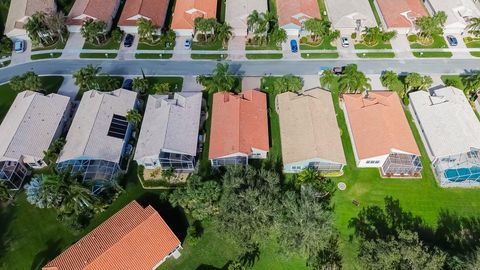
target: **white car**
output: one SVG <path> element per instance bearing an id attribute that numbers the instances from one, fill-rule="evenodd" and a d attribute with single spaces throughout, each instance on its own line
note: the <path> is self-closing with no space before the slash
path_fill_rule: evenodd
<path id="1" fill-rule="evenodd" d="M 15 53 L 23 53 L 25 50 L 26 45 L 25 40 L 15 40 L 14 45 L 14 49 Z"/>
<path id="2" fill-rule="evenodd" d="M 346 47 L 345 48 L 349 47 L 349 42 L 347 37 L 341 37 L 341 41 L 342 47 Z"/>

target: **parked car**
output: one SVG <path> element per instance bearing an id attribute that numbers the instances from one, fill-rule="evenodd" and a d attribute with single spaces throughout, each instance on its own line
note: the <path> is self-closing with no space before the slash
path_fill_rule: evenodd
<path id="1" fill-rule="evenodd" d="M 122 87 L 122 88 L 128 90 L 132 90 L 133 86 L 133 80 L 131 79 L 127 79 L 123 82 Z"/>
<path id="2" fill-rule="evenodd" d="M 184 46 L 185 49 L 190 49 L 191 47 L 191 41 L 192 40 L 188 39 L 186 41 L 185 39 Z"/>
<path id="3" fill-rule="evenodd" d="M 347 37 L 341 37 L 341 41 L 342 47 L 346 47 L 345 48 L 349 47 L 349 41 Z"/>
<path id="4" fill-rule="evenodd" d="M 124 46 L 127 47 L 127 48 L 132 46 L 134 41 L 134 36 L 131 34 L 127 34 L 124 40 Z"/>
<path id="5" fill-rule="evenodd" d="M 18 39 L 20 40 L 15 40 L 14 45 L 14 49 L 15 53 L 23 53 L 25 50 L 26 44 L 25 40 L 22 40 Z"/>
<path id="6" fill-rule="evenodd" d="M 333 67 L 332 72 L 336 75 L 343 75 L 345 70 L 345 66 L 340 66 L 338 67 Z"/>
<path id="7" fill-rule="evenodd" d="M 293 39 L 290 42 L 291 51 L 292 53 L 296 53 L 298 52 L 298 48 L 297 41 Z"/>
<path id="8" fill-rule="evenodd" d="M 456 39 L 457 38 L 451 35 L 448 35 L 446 38 L 450 45 L 453 46 L 457 46 L 458 44 L 458 40 Z"/>

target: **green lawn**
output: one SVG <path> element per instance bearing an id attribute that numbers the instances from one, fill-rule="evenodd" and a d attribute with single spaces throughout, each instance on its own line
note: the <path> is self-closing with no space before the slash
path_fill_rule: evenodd
<path id="1" fill-rule="evenodd" d="M 172 58 L 173 54 L 165 54 L 147 53 L 137 53 L 136 55 L 135 53 L 135 58 L 138 59 L 168 59 Z"/>
<path id="2" fill-rule="evenodd" d="M 59 58 L 62 54 L 63 53 L 47 53 L 43 54 L 39 54 L 31 55 L 31 60 L 49 59 Z"/>
<path id="3" fill-rule="evenodd" d="M 370 46 L 364 43 L 357 43 L 354 45 L 355 49 L 360 50 L 370 50 L 368 49 L 375 50 L 388 49 L 392 49 L 392 47 L 390 43 L 389 42 L 383 43 L 385 42 L 380 42 L 373 46 Z"/>
<path id="4" fill-rule="evenodd" d="M 423 45 L 417 42 L 414 42 L 410 43 L 410 47 L 414 49 L 431 48 L 448 48 L 448 46 L 443 36 L 439 35 L 434 35 L 433 38 L 433 43 L 429 45 Z"/>
<path id="5" fill-rule="evenodd" d="M 223 43 L 220 41 L 215 41 L 206 43 L 200 42 L 194 42 L 196 41 L 192 42 L 192 46 L 191 47 L 192 51 L 197 50 L 213 50 L 215 51 L 220 50 L 224 50 Z"/>
<path id="6" fill-rule="evenodd" d="M 83 49 L 88 49 L 107 50 L 118 50 L 120 47 L 120 41 L 117 41 L 110 38 L 107 42 L 103 44 L 97 45 L 87 42 L 84 43 Z"/>
<path id="7" fill-rule="evenodd" d="M 283 49 L 279 46 L 270 44 L 260 46 L 247 44 L 245 47 L 245 50 L 249 51 L 250 50 L 280 50 Z"/>
<path id="8" fill-rule="evenodd" d="M 356 55 L 360 58 L 393 58 L 395 57 L 395 53 L 391 52 L 381 52 L 377 53 L 359 53 Z"/>
<path id="9" fill-rule="evenodd" d="M 171 89 L 173 89 L 173 92 L 179 92 L 182 90 L 183 84 L 183 77 L 166 76 L 158 77 L 154 76 L 149 77 L 151 76 L 147 77 L 148 80 L 150 85 L 152 86 L 158 83 L 169 83 Z M 155 94 L 152 88 L 149 92 L 148 94 Z"/>
<path id="10" fill-rule="evenodd" d="M 418 58 L 450 58 L 454 55 L 450 52 L 431 52 L 428 51 L 424 52 L 413 52 L 413 55 Z"/>
<path id="11" fill-rule="evenodd" d="M 59 38 L 57 42 L 49 46 L 43 47 L 36 47 L 32 48 L 32 51 L 52 50 L 57 49 L 64 49 L 67 41 L 68 39 L 68 37 L 69 36 L 65 37 L 63 43 Z"/>
<path id="12" fill-rule="evenodd" d="M 381 19 L 377 10 L 375 6 L 375 4 L 374 0 L 369 0 L 369 3 L 372 10 L 374 14 L 376 21 L 377 25 L 380 26 L 382 24 Z"/>
<path id="13" fill-rule="evenodd" d="M 246 58 L 251 60 L 260 59 L 282 59 L 283 55 L 282 53 L 275 53 L 271 54 L 246 54 Z"/>
<path id="14" fill-rule="evenodd" d="M 160 38 L 161 39 L 152 44 L 149 42 L 143 42 L 141 41 L 138 43 L 137 50 L 173 50 L 173 49 L 175 46 L 175 42 L 174 42 L 168 46 L 167 45 L 164 39 Z"/>
<path id="15" fill-rule="evenodd" d="M 336 50 L 337 48 L 336 46 L 332 45 L 332 40 L 327 38 L 317 45 L 305 42 L 302 42 L 302 40 L 300 40 L 300 49 L 303 50 Z"/>
<path id="16" fill-rule="evenodd" d="M 106 53 L 108 54 L 102 53 L 80 53 L 80 58 L 93 58 L 97 59 L 98 58 L 109 59 L 113 59 L 117 57 L 117 53 Z"/>
<path id="17" fill-rule="evenodd" d="M 460 75 L 442 75 L 441 78 L 441 80 L 445 83 L 450 80 L 450 81 L 454 81 L 456 85 L 455 86 L 460 89 L 464 90 L 465 87 L 462 80 L 462 76 Z"/>
<path id="18" fill-rule="evenodd" d="M 316 59 L 333 58 L 339 58 L 339 54 L 337 53 L 301 53 L 301 57 L 305 59 Z"/>
<path id="19" fill-rule="evenodd" d="M 226 53 L 224 54 L 191 54 L 191 59 L 198 60 L 216 60 L 221 61 L 219 60 L 224 60 L 227 58 L 228 54 Z"/>
<path id="20" fill-rule="evenodd" d="M 467 38 L 464 38 L 465 43 L 468 49 L 469 48 L 480 48 L 480 39 L 476 38 L 476 39 L 467 40 Z M 470 52 L 471 55 L 475 57 L 480 57 L 480 52 L 476 51 L 478 52 Z"/>
<path id="21" fill-rule="evenodd" d="M 325 3 L 325 0 L 317 0 L 317 1 L 319 8 L 321 16 L 321 18 L 328 20 L 329 20 Z"/>

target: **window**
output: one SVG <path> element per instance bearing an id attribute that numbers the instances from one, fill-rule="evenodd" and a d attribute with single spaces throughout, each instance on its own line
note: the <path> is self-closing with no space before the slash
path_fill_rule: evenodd
<path id="1" fill-rule="evenodd" d="M 302 166 L 294 165 L 296 166 L 292 166 L 292 170 L 301 170 L 302 168 Z"/>

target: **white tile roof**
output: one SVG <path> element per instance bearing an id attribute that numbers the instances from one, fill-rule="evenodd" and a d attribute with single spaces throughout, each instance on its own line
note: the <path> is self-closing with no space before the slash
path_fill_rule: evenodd
<path id="1" fill-rule="evenodd" d="M 426 146 L 430 153 L 432 158 L 463 153 L 470 151 L 472 147 L 480 149 L 480 123 L 463 92 L 457 88 L 451 87 L 446 87 L 430 91 L 435 95 L 431 96 L 428 92 L 420 91 L 409 94 L 411 105 L 416 115 L 417 121 L 421 127 L 426 141 Z"/>
<path id="2" fill-rule="evenodd" d="M 480 16 L 480 12 L 472 0 L 428 0 L 432 7 L 435 12 L 444 11 L 447 16 L 447 20 L 445 24 L 445 28 L 465 28 L 468 24 L 468 18 Z"/>
<path id="3" fill-rule="evenodd" d="M 54 139 L 57 130 L 62 121 L 69 104 L 69 98 L 65 96 L 54 94 L 45 95 L 31 91 L 25 91 L 18 94 L 0 126 L 0 160 L 18 160 L 23 156 L 30 156 L 42 159 L 44 155 L 43 151 L 47 150 Z"/>
<path id="4" fill-rule="evenodd" d="M 232 27 L 234 31 L 247 31 L 247 20 L 248 16 L 255 10 L 256 10 L 260 13 L 268 11 L 267 0 L 227 0 L 226 3 L 226 15 L 225 15 L 227 23 Z"/>
<path id="5" fill-rule="evenodd" d="M 202 98 L 202 93 L 182 92 L 184 93 L 175 93 L 173 99 L 169 99 L 167 95 L 161 95 L 149 96 L 135 154 L 135 161 L 146 157 L 159 155 L 161 150 L 167 150 L 167 151 L 195 156 L 197 149 L 197 142 L 199 127 Z"/>
<path id="6" fill-rule="evenodd" d="M 96 159 L 114 162 L 119 162 L 122 154 L 122 148 L 124 144 L 124 140 L 107 135 L 114 114 L 125 116 L 129 110 L 133 109 L 135 105 L 137 93 L 135 92 L 123 89 L 119 89 L 111 92 L 101 92 L 94 90 L 88 91 L 84 93 L 81 101 L 66 138 L 66 143 L 59 157 L 58 162 L 66 161 L 83 157 L 90 159 Z"/>
<path id="7" fill-rule="evenodd" d="M 25 34 L 25 30 L 23 28 L 24 25 L 33 14 L 38 11 L 42 11 L 46 13 L 56 12 L 56 5 L 54 0 L 11 0 L 9 10 L 5 27 L 4 33 L 9 36 L 21 35 Z"/>
<path id="8" fill-rule="evenodd" d="M 372 10 L 369 4 L 368 0 L 326 0 L 325 2 L 327 9 L 328 16 L 332 22 L 332 26 L 336 29 L 341 30 L 345 28 L 351 29 L 355 29 L 357 27 L 356 20 L 362 20 L 362 31 L 364 27 L 373 27 L 377 26 L 376 20 Z"/>

